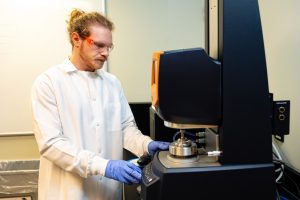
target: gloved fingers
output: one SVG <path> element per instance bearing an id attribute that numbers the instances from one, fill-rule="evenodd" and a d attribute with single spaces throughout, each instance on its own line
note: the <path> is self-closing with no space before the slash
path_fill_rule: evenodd
<path id="1" fill-rule="evenodd" d="M 142 171 L 141 168 L 134 164 L 130 162 L 128 162 L 127 166 L 133 170 L 139 172 L 141 175 Z"/>
<path id="2" fill-rule="evenodd" d="M 140 183 L 141 179 L 137 179 L 137 178 L 130 175 L 131 174 L 126 174 L 124 175 L 124 179 L 123 183 L 129 184 L 133 184 Z"/>
<path id="3" fill-rule="evenodd" d="M 127 184 L 138 183 L 141 181 L 141 169 L 132 163 L 124 161 L 125 160 L 110 160 L 107 165 L 105 175 L 106 177 L 122 182 Z"/>
<path id="4" fill-rule="evenodd" d="M 155 141 L 151 141 L 148 146 L 148 151 L 151 156 L 152 156 L 156 153 L 155 152 L 162 150 L 167 150 L 169 147 L 170 142 L 169 144 L 169 142 Z"/>
<path id="5" fill-rule="evenodd" d="M 170 143 L 168 142 L 158 142 L 158 148 L 162 150 L 165 150 L 169 148 Z"/>
<path id="6" fill-rule="evenodd" d="M 132 183 L 139 183 L 141 180 L 141 169 L 132 163 L 129 163 L 128 161 L 127 165 L 128 166 L 124 168 L 125 172 L 124 177 L 126 180 L 131 182 Z"/>
<path id="7" fill-rule="evenodd" d="M 118 180 L 121 181 L 123 183 L 131 185 L 131 184 L 135 183 L 139 183 L 138 180 L 137 180 L 133 178 L 127 174 L 125 174 Z"/>

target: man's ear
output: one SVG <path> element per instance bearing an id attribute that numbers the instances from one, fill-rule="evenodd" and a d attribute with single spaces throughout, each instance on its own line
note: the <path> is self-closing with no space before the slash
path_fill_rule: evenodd
<path id="1" fill-rule="evenodd" d="M 82 39 L 81 41 L 81 38 L 77 32 L 73 32 L 71 35 L 71 39 L 75 47 L 79 47 L 81 43 Z"/>

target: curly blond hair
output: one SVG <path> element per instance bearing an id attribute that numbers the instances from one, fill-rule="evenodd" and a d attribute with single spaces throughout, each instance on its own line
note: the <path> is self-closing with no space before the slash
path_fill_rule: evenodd
<path id="1" fill-rule="evenodd" d="M 79 9 L 73 9 L 70 14 L 70 18 L 67 22 L 68 24 L 67 28 L 71 45 L 74 46 L 73 42 L 71 38 L 71 34 L 74 32 L 78 33 L 78 35 L 82 38 L 84 38 L 90 36 L 89 26 L 97 24 L 107 28 L 112 31 L 114 28 L 114 26 L 112 22 L 104 16 L 98 12 L 89 12 L 87 13 Z"/>

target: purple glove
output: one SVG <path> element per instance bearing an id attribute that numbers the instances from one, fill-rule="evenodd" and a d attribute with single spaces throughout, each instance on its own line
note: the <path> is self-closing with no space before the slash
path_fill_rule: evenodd
<path id="1" fill-rule="evenodd" d="M 127 184 L 140 183 L 141 181 L 141 169 L 134 164 L 133 163 L 122 160 L 109 160 L 107 165 L 105 173 L 105 177 L 113 179 Z"/>
<path id="2" fill-rule="evenodd" d="M 170 144 L 169 142 L 155 141 L 151 141 L 148 146 L 148 151 L 151 156 L 152 156 L 158 151 L 162 150 L 166 150 L 168 149 Z"/>

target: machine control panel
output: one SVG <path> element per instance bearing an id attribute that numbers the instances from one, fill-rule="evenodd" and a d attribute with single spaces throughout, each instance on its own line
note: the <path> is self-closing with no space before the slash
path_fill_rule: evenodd
<path id="1" fill-rule="evenodd" d="M 143 172 L 142 179 L 144 180 L 146 184 L 149 184 L 155 181 L 157 178 L 152 172 L 152 164 L 148 164 L 150 165 L 145 166 L 143 170 Z"/>

